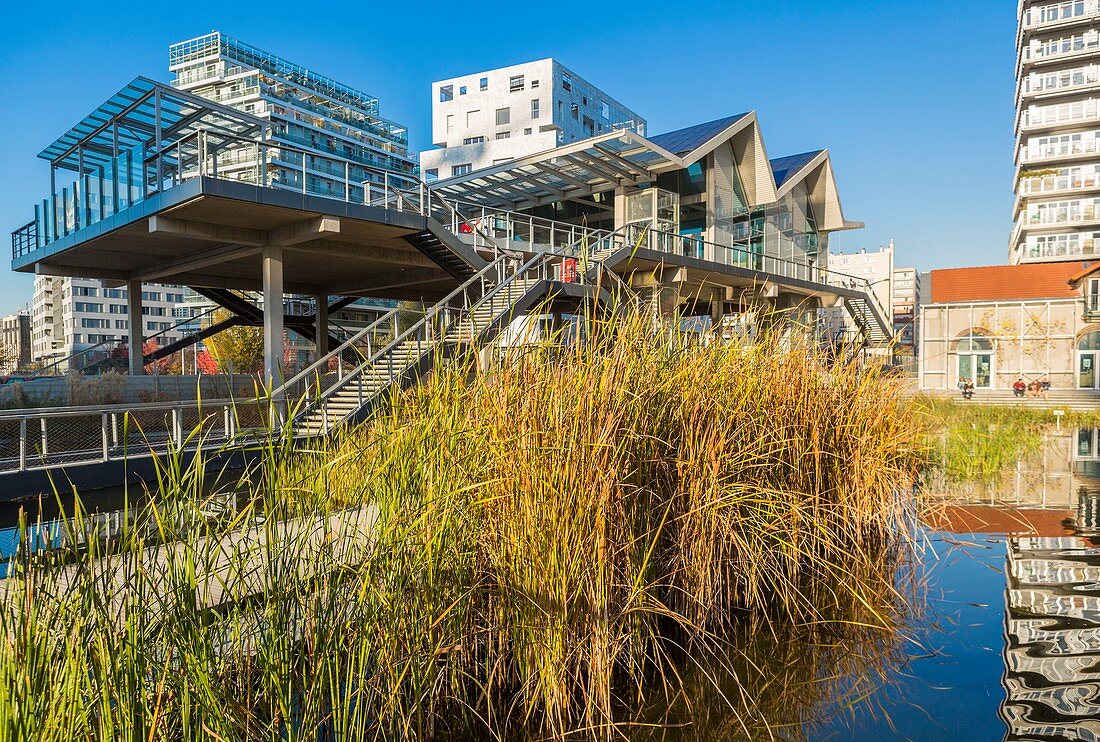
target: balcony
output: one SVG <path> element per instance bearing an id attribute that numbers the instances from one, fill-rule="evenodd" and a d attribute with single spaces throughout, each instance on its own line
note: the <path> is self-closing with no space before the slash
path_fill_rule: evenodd
<path id="1" fill-rule="evenodd" d="M 1094 203 L 1082 204 L 1075 202 L 1070 204 L 1048 208 L 1031 207 L 1025 216 L 1023 224 L 1024 229 L 1082 225 L 1097 222 L 1100 217 L 1100 211 Z"/>
<path id="2" fill-rule="evenodd" d="M 1022 111 L 1020 117 L 1020 131 L 1031 131 L 1050 128 L 1058 128 L 1070 125 L 1093 122 L 1100 122 L 1100 101 L 1094 100 L 1076 102 L 1045 106 L 1035 106 Z"/>
<path id="3" fill-rule="evenodd" d="M 1080 139 L 1041 144 L 1028 144 L 1021 148 L 1021 163 L 1035 163 L 1082 157 L 1095 156 L 1100 152 L 1100 131 L 1083 132 Z"/>
<path id="4" fill-rule="evenodd" d="M 1087 36 L 1081 35 L 1052 40 L 1023 47 L 1020 51 L 1020 63 L 1023 67 L 1082 56 L 1100 52 L 1100 35 L 1092 34 Z"/>
<path id="5" fill-rule="evenodd" d="M 1089 294 L 1084 297 L 1084 305 L 1083 318 L 1085 322 L 1093 322 L 1100 321 L 1100 295 Z"/>
<path id="6" fill-rule="evenodd" d="M 1034 178 L 1022 177 L 1019 184 L 1018 191 L 1019 196 L 1031 196 L 1052 195 L 1060 193 L 1085 192 L 1097 189 L 1100 185 L 1100 181 L 1095 172 L 1087 175 L 1080 174 L 1074 175 L 1050 175 Z"/>
<path id="7" fill-rule="evenodd" d="M 1054 96 L 1086 91 L 1100 85 L 1100 67 L 1091 64 L 1090 66 L 1054 72 L 1034 72 L 1023 78 L 1021 82 L 1020 95 L 1021 100 L 1030 98 Z"/>
<path id="8" fill-rule="evenodd" d="M 1069 0 L 1057 4 L 1031 8 L 1026 11 L 1021 19 L 1021 28 L 1027 30 L 1048 29 L 1088 21 L 1100 15 L 1100 0 Z"/>

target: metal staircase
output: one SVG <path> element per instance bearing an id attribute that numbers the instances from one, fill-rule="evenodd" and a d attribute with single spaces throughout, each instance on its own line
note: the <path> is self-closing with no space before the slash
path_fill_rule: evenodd
<path id="1" fill-rule="evenodd" d="M 306 438 L 326 435 L 341 425 L 361 421 L 393 394 L 411 386 L 426 373 L 493 341 L 508 324 L 547 294 L 559 256 L 540 253 L 517 267 L 517 259 L 505 255 L 491 262 L 424 313 L 421 319 L 387 342 L 376 343 L 378 329 L 392 322 L 394 312 L 379 319 L 271 393 L 274 398 L 296 397 L 301 400 L 291 422 L 295 437 Z M 359 363 L 346 370 L 342 367 L 350 355 L 358 357 Z"/>
<path id="2" fill-rule="evenodd" d="M 871 299 L 869 293 L 856 297 L 845 297 L 844 304 L 846 310 L 860 329 L 868 345 L 873 346 L 883 346 L 893 341 L 893 326 L 889 318 L 875 300 Z"/>

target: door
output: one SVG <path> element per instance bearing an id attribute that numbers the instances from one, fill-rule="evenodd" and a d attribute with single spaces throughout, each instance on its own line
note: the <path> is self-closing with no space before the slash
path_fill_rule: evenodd
<path id="1" fill-rule="evenodd" d="M 1078 388 L 1083 389 L 1097 389 L 1097 376 L 1096 363 L 1100 354 L 1095 351 L 1079 351 L 1078 356 Z"/>
<path id="2" fill-rule="evenodd" d="M 975 388 L 984 389 L 992 388 L 992 353 L 963 353 L 958 355 L 958 377 L 960 381 L 968 379 L 973 381 Z"/>

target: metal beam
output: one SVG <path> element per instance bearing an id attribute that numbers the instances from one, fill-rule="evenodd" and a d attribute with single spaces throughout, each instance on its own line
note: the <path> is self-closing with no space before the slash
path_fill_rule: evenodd
<path id="1" fill-rule="evenodd" d="M 533 166 L 556 177 L 566 181 L 579 188 L 587 190 L 591 190 L 594 186 L 589 182 L 583 181 L 568 174 L 546 163 L 539 163 Z"/>

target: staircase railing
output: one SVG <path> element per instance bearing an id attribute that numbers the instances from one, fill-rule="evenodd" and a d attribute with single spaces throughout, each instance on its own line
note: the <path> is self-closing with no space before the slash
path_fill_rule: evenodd
<path id="1" fill-rule="evenodd" d="M 445 349 L 449 338 L 462 331 L 464 322 L 468 324 L 470 342 L 475 344 L 482 333 L 506 311 L 515 306 L 515 298 L 506 293 L 515 281 L 525 278 L 552 279 L 553 264 L 558 257 L 539 253 L 506 275 L 507 264 L 515 261 L 507 256 L 499 258 L 431 308 L 422 319 L 395 338 L 385 347 L 316 396 L 296 417 L 299 421 L 311 418 L 320 407 L 324 429 L 328 430 L 350 412 L 336 419 L 328 413 L 328 403 L 342 391 L 355 383 L 356 408 L 360 409 L 372 399 L 390 387 L 399 377 L 422 364 L 428 354 Z M 366 390 L 362 378 L 367 371 L 383 371 L 386 381 L 375 390 Z M 479 328 L 474 319 L 488 306 L 487 325 Z M 405 350 L 406 354 L 400 363 L 394 361 L 398 350 Z M 461 295 L 463 306 L 453 306 Z M 500 276 L 498 281 L 490 282 L 493 275 Z M 459 335 L 452 343 L 462 343 Z"/>
<path id="2" fill-rule="evenodd" d="M 400 309 L 396 307 L 270 392 L 273 398 L 287 397 L 297 393 L 308 399 L 316 389 L 318 401 L 334 392 L 360 376 L 364 368 L 373 364 L 385 353 L 415 337 L 418 343 L 428 339 L 420 336 L 422 330 L 428 330 L 431 320 L 444 311 L 451 311 L 450 305 L 459 295 L 467 299 L 473 290 L 487 292 L 494 276 L 501 276 L 507 258 L 502 257 L 487 266 L 431 307 L 424 316 L 403 331 L 398 328 L 398 332 L 381 347 L 374 346 L 370 338 L 378 328 L 394 322 Z M 317 388 L 329 372 L 334 359 L 337 365 L 336 377 L 331 384 L 322 389 Z M 344 365 L 344 360 L 350 352 L 358 357 L 359 362 L 347 369 Z M 365 353 L 361 345 L 365 337 L 366 343 Z"/>

